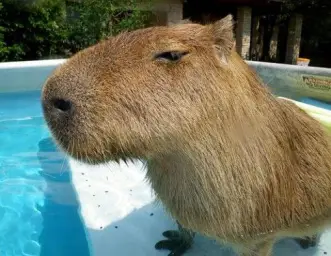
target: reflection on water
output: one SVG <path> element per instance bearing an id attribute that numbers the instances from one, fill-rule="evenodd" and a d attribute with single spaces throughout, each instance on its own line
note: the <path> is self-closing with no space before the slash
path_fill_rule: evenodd
<path id="1" fill-rule="evenodd" d="M 71 179 L 69 167 L 67 162 L 63 155 L 58 152 L 50 137 L 39 142 L 39 147 L 38 158 L 40 162 L 41 168 L 40 174 L 43 176 L 47 183 L 47 187 L 45 193 L 46 196 L 44 205 L 40 210 L 43 216 L 43 230 L 40 236 L 39 241 L 41 245 L 41 255 L 47 256 L 70 255 L 78 255 L 82 256 L 89 255 L 88 245 L 84 228 L 79 212 L 79 204 L 76 198 L 76 193 L 71 183 Z"/>

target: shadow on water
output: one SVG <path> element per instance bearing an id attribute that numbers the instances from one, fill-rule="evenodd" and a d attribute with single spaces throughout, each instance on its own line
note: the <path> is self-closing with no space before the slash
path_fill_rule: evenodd
<path id="1" fill-rule="evenodd" d="M 57 149 L 51 138 L 46 138 L 39 142 L 38 158 L 41 166 L 40 175 L 45 179 L 47 186 L 45 193 L 45 204 L 39 208 L 43 217 L 43 229 L 39 239 L 41 249 L 40 256 L 67 256 L 71 255 L 90 256 L 88 242 L 83 221 L 79 213 L 80 205 L 77 199 L 75 190 L 71 181 L 71 174 L 69 165 L 63 155 Z"/>

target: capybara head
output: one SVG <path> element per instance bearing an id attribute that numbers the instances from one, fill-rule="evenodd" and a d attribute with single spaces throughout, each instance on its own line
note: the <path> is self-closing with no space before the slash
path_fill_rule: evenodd
<path id="1" fill-rule="evenodd" d="M 194 133 L 206 121 L 230 107 L 236 87 L 234 81 L 242 75 L 243 68 L 236 68 L 234 62 L 242 61 L 234 52 L 233 22 L 230 15 L 214 23 L 206 25 L 194 24 L 180 24 L 169 27 L 152 27 L 123 33 L 83 50 L 72 57 L 54 71 L 44 85 L 42 99 L 45 118 L 54 137 L 61 148 L 74 158 L 91 163 L 97 163 L 124 158 L 147 158 L 171 149 L 183 136 L 187 137 Z"/>

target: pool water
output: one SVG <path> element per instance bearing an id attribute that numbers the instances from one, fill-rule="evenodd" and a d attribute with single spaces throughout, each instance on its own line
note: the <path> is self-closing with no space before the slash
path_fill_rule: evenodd
<path id="1" fill-rule="evenodd" d="M 92 248 L 96 256 L 116 255 L 121 256 L 133 255 L 137 256 L 154 255 L 167 255 L 168 253 L 154 250 L 154 245 L 157 239 L 162 239 L 161 233 L 171 227 L 176 227 L 167 214 L 160 208 L 152 207 L 149 188 L 143 181 L 145 175 L 134 168 L 117 169 L 113 165 L 111 172 L 99 170 L 98 175 L 89 174 L 76 176 L 73 166 L 70 170 L 66 157 L 56 149 L 42 115 L 40 100 L 40 91 L 36 92 L 8 93 L 0 93 L 0 256 L 92 256 Z M 318 247 L 303 250 L 292 240 L 281 241 L 275 250 L 275 255 L 314 256 L 324 255 L 331 251 L 331 231 L 324 234 Z M 212 241 L 197 236 L 194 247 L 187 255 L 197 256 L 206 255 L 235 255 L 225 248 L 221 248 Z M 72 181 L 72 174 L 78 182 L 86 179 L 88 175 L 89 181 L 76 187 L 80 190 L 82 202 L 82 211 L 89 226 L 88 231 L 80 215 L 81 208 Z M 323 103 L 313 102 L 308 102 L 317 106 Z M 110 207 L 104 206 L 105 201 Z"/>
<path id="2" fill-rule="evenodd" d="M 299 101 L 303 103 L 315 106 L 321 108 L 328 110 L 331 110 L 331 104 L 329 103 L 324 102 L 310 98 L 301 98 Z"/>
<path id="3" fill-rule="evenodd" d="M 86 256 L 90 255 L 88 244 L 88 240 L 82 219 L 79 213 L 80 206 L 76 197 L 76 193 L 71 183 L 71 178 L 67 161 L 63 154 L 58 151 L 52 141 L 43 117 L 40 102 L 40 91 L 35 92 L 13 93 L 0 93 L 0 256 Z"/>

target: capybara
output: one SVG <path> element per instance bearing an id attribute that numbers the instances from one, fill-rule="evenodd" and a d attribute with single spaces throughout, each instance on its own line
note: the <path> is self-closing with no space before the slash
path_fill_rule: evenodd
<path id="1" fill-rule="evenodd" d="M 331 188 L 331 148 L 330 139 L 321 124 L 291 102 L 275 97 L 261 81 L 257 75 L 235 51 L 233 17 L 229 15 L 221 20 L 205 25 L 191 23 L 145 28 L 119 34 L 77 53 L 54 71 L 43 86 L 42 101 L 45 119 L 56 142 L 62 150 L 75 159 L 91 164 L 97 164 L 120 159 L 141 159 L 146 162 L 148 179 L 158 198 L 179 224 L 179 232 L 168 231 L 163 234 L 170 239 L 157 242 L 156 249 L 171 249 L 171 255 L 181 255 L 189 248 L 196 232 L 230 245 L 240 255 L 271 255 L 273 244 L 283 237 L 303 238 L 312 236 L 323 231 L 330 224 Z"/>

